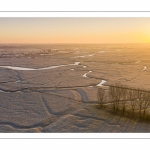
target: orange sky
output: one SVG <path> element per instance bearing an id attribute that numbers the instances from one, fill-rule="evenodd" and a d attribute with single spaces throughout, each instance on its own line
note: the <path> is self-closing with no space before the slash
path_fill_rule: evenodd
<path id="1" fill-rule="evenodd" d="M 150 43 L 150 18 L 0 18 L 0 43 Z"/>

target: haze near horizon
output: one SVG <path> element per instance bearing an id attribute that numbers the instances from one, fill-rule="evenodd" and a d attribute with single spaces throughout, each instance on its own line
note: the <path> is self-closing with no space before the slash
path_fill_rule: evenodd
<path id="1" fill-rule="evenodd" d="M 51 44 L 52 43 L 87 43 L 91 44 L 100 43 L 98 44 L 105 43 L 150 43 L 150 28 L 149 30 L 150 22 L 150 18 L 78 18 L 50 18 L 25 18 L 0 18 L 0 43 L 38 43 L 42 44 L 47 43 Z"/>

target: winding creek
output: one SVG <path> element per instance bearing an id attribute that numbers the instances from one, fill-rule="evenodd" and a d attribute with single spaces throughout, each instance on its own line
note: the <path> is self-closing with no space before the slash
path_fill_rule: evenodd
<path id="1" fill-rule="evenodd" d="M 80 63 L 81 62 L 76 62 L 73 64 L 61 65 L 57 66 L 53 66 L 41 68 L 36 69 L 34 68 L 26 68 L 22 67 L 8 66 L 0 66 L 0 68 L 4 68 L 12 70 L 16 70 L 19 71 L 17 70 L 24 71 L 31 71 L 38 70 L 36 71 L 45 70 L 52 69 L 61 67 L 75 65 L 79 65 Z M 101 82 L 95 86 L 103 86 L 104 83 L 108 81 L 105 80 L 101 80 Z M 88 78 L 87 75 L 88 74 L 92 72 L 93 71 L 88 71 L 87 73 L 83 74 L 83 77 Z M 1 89 L 0 92 L 10 93 L 10 91 L 5 91 Z M 22 81 L 18 80 L 15 82 L 18 83 Z M 70 70 L 75 71 L 72 67 Z M 83 68 L 86 68 L 86 66 L 83 66 Z M 88 87 L 92 87 L 94 86 L 90 86 Z"/>
<path id="2" fill-rule="evenodd" d="M 107 82 L 106 80 L 103 80 L 98 84 L 95 86 L 103 86 L 103 84 Z"/>
<path id="3" fill-rule="evenodd" d="M 86 73 L 82 76 L 88 78 L 87 75 L 87 74 L 93 72 L 91 71 L 90 71 Z"/>
<path id="4" fill-rule="evenodd" d="M 57 66 L 53 66 L 41 68 L 36 69 L 32 68 L 16 67 L 12 66 L 0 66 L 0 68 L 4 68 L 14 70 L 19 70 L 24 71 L 24 70 L 28 71 L 41 70 L 45 70 L 52 69 L 60 67 L 68 66 L 73 65 L 78 65 L 81 63 L 79 62 L 75 62 L 74 64 L 62 65 Z"/>

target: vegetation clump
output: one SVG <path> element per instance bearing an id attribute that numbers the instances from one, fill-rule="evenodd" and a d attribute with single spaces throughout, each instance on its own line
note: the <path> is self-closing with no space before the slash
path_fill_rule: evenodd
<path id="1" fill-rule="evenodd" d="M 150 91 L 147 91 L 143 89 L 137 88 L 131 88 L 125 85 L 122 85 L 117 83 L 117 84 L 109 86 L 109 90 L 107 94 L 109 100 L 110 101 L 106 100 L 106 93 L 104 89 L 103 88 L 99 88 L 97 94 L 97 96 L 100 107 L 105 106 L 105 108 L 108 108 L 114 111 L 115 112 L 121 113 L 128 116 L 136 118 L 145 119 L 146 119 L 150 118 L 150 109 L 148 112 L 148 110 L 150 107 Z"/>

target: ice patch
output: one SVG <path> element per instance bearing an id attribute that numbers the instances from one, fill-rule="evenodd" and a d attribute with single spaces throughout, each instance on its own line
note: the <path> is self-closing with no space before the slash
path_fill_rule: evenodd
<path id="1" fill-rule="evenodd" d="M 103 86 L 103 84 L 107 82 L 106 80 L 103 80 L 98 84 L 95 86 Z"/>
<path id="2" fill-rule="evenodd" d="M 90 71 L 86 73 L 82 76 L 85 77 L 87 78 L 87 74 L 93 71 Z"/>
<path id="3" fill-rule="evenodd" d="M 89 57 L 96 55 L 94 54 L 89 54 L 91 55 L 86 55 L 73 57 L 74 58 L 79 58 L 82 57 L 80 58 L 84 57 L 88 57 L 91 56 Z"/>
<path id="4" fill-rule="evenodd" d="M 146 71 L 147 67 L 145 65 L 142 71 Z"/>
<path id="5" fill-rule="evenodd" d="M 75 64 L 68 64 L 71 65 L 79 65 L 81 63 L 79 62 L 75 62 Z"/>

